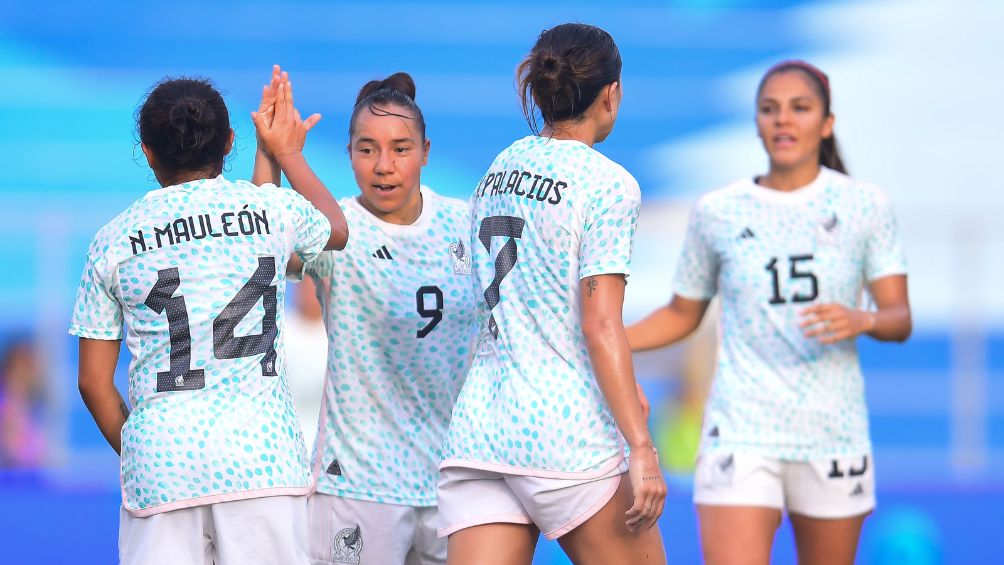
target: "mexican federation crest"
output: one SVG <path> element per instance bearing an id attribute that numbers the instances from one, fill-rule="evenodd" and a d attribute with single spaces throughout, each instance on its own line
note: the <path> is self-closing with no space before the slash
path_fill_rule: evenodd
<path id="1" fill-rule="evenodd" d="M 457 240 L 449 245 L 450 256 L 454 274 L 461 275 L 472 275 L 471 264 L 471 256 L 462 241 Z"/>
<path id="2" fill-rule="evenodd" d="M 352 528 L 347 528 L 343 529 L 336 534 L 334 540 L 334 548 L 333 561 L 335 562 L 356 565 L 360 564 L 360 555 L 363 545 L 361 537 L 361 527 L 357 524 Z"/>

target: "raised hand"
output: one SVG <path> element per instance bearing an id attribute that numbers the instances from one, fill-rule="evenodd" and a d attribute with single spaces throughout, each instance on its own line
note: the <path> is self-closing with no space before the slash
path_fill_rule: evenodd
<path id="1" fill-rule="evenodd" d="M 628 472 L 634 496 L 633 506 L 625 513 L 627 527 L 633 531 L 641 531 L 653 527 L 662 514 L 668 489 L 662 475 L 656 450 L 654 449 L 632 450 L 630 455 Z"/>
<path id="2" fill-rule="evenodd" d="M 273 65 L 272 74 L 269 83 L 263 86 L 261 100 L 257 112 L 262 118 L 265 125 L 270 127 L 273 119 L 277 92 L 279 84 L 284 84 L 288 82 L 288 73 L 281 70 L 280 65 Z M 259 148 L 264 149 L 264 144 L 261 138 L 259 131 L 256 126 L 256 137 Z"/>
<path id="3" fill-rule="evenodd" d="M 271 123 L 267 123 L 267 113 L 253 112 L 252 117 L 257 131 L 266 151 L 277 159 L 285 155 L 301 152 L 305 142 L 306 134 L 321 118 L 320 114 L 313 114 L 304 121 L 294 106 L 292 83 L 288 80 L 284 82 L 280 79 L 276 88 L 275 100 Z"/>

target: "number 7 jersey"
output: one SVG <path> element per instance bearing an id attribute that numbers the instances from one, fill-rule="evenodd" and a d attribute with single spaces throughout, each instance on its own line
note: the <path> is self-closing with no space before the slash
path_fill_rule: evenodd
<path id="1" fill-rule="evenodd" d="M 803 335 L 801 311 L 810 306 L 836 303 L 851 309 L 859 308 L 864 285 L 879 278 L 907 273 L 890 203 L 878 189 L 823 167 L 811 184 L 791 192 L 771 190 L 746 179 L 702 197 L 694 207 L 675 279 L 675 293 L 689 299 L 706 300 L 717 294 L 721 301 L 721 343 L 718 366 L 704 417 L 702 450 L 745 451 L 779 459 L 804 460 L 841 456 L 859 456 L 870 451 L 864 387 L 854 339 L 827 345 Z"/>
<path id="2" fill-rule="evenodd" d="M 229 181 L 220 176 L 151 191 L 100 230 L 90 246 L 69 332 L 82 338 L 126 341 L 131 353 L 128 395 L 133 408 L 122 430 L 121 475 L 124 508 L 137 517 L 202 504 L 273 495 L 306 494 L 311 487 L 310 469 L 285 377 L 283 346 L 283 311 L 286 263 L 294 251 L 307 261 L 323 250 L 331 232 L 328 220 L 306 200 L 288 188 Z"/>
<path id="3" fill-rule="evenodd" d="M 474 278 L 478 295 L 478 339 L 472 368 L 454 411 L 442 466 L 457 466 L 544 477 L 589 478 L 605 474 L 623 461 L 623 440 L 597 382 L 580 325 L 580 280 L 598 274 L 629 274 L 634 233 L 640 209 L 640 191 L 636 180 L 623 168 L 594 149 L 577 141 L 531 136 L 514 142 L 496 158 L 472 196 L 471 240 Z"/>

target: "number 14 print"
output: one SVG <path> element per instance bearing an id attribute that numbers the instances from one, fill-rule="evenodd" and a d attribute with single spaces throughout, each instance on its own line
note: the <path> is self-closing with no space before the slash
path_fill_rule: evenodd
<path id="1" fill-rule="evenodd" d="M 277 288 L 273 282 L 276 272 L 275 257 L 259 257 L 257 268 L 251 277 L 213 321 L 213 336 L 214 356 L 218 359 L 233 359 L 265 354 L 260 363 L 263 376 L 277 376 L 275 342 L 277 335 Z M 173 296 L 180 286 L 181 278 L 179 267 L 158 270 L 158 278 L 144 303 L 156 313 L 167 315 L 170 339 L 170 368 L 157 373 L 157 392 L 165 392 L 199 390 L 205 387 L 204 370 L 191 368 L 191 338 L 187 305 L 183 295 Z M 265 311 L 260 334 L 235 336 L 237 326 L 257 303 L 261 298 Z"/>

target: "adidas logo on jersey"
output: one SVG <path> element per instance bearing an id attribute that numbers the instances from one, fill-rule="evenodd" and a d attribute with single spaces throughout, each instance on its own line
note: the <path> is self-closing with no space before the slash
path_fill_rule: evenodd
<path id="1" fill-rule="evenodd" d="M 851 492 L 849 496 L 852 497 L 856 497 L 863 496 L 865 493 L 862 483 L 859 482 Z"/>
<path id="2" fill-rule="evenodd" d="M 384 245 L 371 255 L 375 258 L 389 260 L 394 260 L 388 248 Z"/>
<path id="3" fill-rule="evenodd" d="M 755 236 L 752 230 L 748 227 L 746 227 L 740 234 L 737 239 L 748 239 L 755 238 Z"/>

